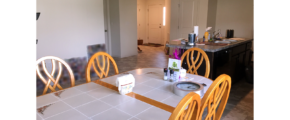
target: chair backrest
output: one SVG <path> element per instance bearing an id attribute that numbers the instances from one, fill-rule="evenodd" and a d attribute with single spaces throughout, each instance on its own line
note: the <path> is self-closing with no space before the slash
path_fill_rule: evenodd
<path id="1" fill-rule="evenodd" d="M 201 111 L 199 116 L 200 120 L 206 107 L 207 109 L 207 114 L 205 118 L 205 120 L 220 120 L 221 117 L 227 103 L 231 87 L 231 77 L 225 74 L 223 74 L 216 78 L 216 79 L 211 85 L 203 97 L 201 103 Z"/>
<path id="2" fill-rule="evenodd" d="M 190 92 L 182 99 L 174 110 L 169 119 L 170 120 L 197 120 L 200 110 L 200 106 L 201 102 L 200 97 L 199 95 L 193 92 Z"/>
<path id="3" fill-rule="evenodd" d="M 119 73 L 117 65 L 115 61 L 110 55 L 105 52 L 98 52 L 94 54 L 89 60 L 87 64 L 86 71 L 86 81 L 89 82 L 91 81 L 90 75 L 91 67 L 92 65 L 95 72 L 100 78 L 107 77 L 109 72 L 110 66 L 110 60 L 111 62 L 112 63 L 115 70 L 115 74 L 118 74 Z M 100 60 L 101 62 L 102 65 L 100 65 Z"/>
<path id="4" fill-rule="evenodd" d="M 194 48 L 196 47 L 192 48 L 191 48 L 185 51 L 181 57 L 181 63 L 182 63 L 186 55 L 186 63 L 188 66 L 188 68 L 187 72 L 193 74 L 198 74 L 197 71 L 198 69 L 201 65 L 203 61 L 204 60 L 205 60 L 206 66 L 205 70 L 205 74 L 204 77 L 208 78 L 210 71 L 210 63 L 207 55 L 202 49 L 198 48 Z M 197 51 L 197 56 L 194 61 L 193 59 L 194 55 L 194 51 Z M 200 56 L 201 53 L 201 58 Z M 191 61 L 191 65 L 190 63 Z"/>
<path id="5" fill-rule="evenodd" d="M 53 92 L 57 91 L 55 89 L 57 86 L 60 90 L 64 89 L 59 85 L 58 81 L 59 82 L 62 72 L 63 68 L 62 67 L 63 64 L 66 69 L 67 69 L 71 80 L 71 86 L 73 87 L 75 84 L 75 79 L 72 71 L 69 65 L 63 60 L 57 57 L 53 56 L 46 56 L 41 58 L 36 61 L 36 71 L 37 75 L 45 85 L 45 87 L 43 91 L 43 94 L 47 94 L 46 93 L 48 89 L 48 88 Z M 46 67 L 45 60 L 51 60 L 52 64 L 52 69 L 51 73 L 49 73 Z M 42 69 L 48 78 L 47 81 L 43 76 L 39 68 L 39 63 L 43 64 L 42 65 Z M 58 63 L 58 73 L 56 78 L 54 78 L 54 76 L 56 69 L 56 64 Z M 51 82 L 53 82 L 53 86 L 51 86 Z M 57 60 L 57 63 L 56 62 Z"/>

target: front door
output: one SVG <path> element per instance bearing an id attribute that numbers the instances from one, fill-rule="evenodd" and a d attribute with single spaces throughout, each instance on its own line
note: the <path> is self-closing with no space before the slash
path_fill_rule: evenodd
<path id="1" fill-rule="evenodd" d="M 162 44 L 162 14 L 163 10 L 161 5 L 150 5 L 148 11 L 148 39 L 149 43 Z"/>

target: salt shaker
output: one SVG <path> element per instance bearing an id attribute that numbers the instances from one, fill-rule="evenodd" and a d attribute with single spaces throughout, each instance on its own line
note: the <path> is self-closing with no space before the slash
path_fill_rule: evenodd
<path id="1" fill-rule="evenodd" d="M 164 68 L 164 80 L 167 81 L 168 79 L 167 75 L 168 76 L 167 74 L 168 72 L 167 68 Z"/>

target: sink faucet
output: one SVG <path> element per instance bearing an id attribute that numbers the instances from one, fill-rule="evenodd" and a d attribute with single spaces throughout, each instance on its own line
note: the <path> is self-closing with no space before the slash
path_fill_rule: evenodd
<path id="1" fill-rule="evenodd" d="M 222 37 L 222 33 L 221 35 L 220 29 L 218 29 L 218 33 L 216 35 L 215 33 L 216 31 L 213 32 L 214 38 L 216 40 L 220 40 Z"/>

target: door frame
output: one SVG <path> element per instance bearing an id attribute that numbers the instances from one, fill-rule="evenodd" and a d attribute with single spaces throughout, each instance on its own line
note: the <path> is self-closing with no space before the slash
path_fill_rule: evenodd
<path id="1" fill-rule="evenodd" d="M 110 17 L 109 6 L 109 0 L 103 0 L 103 8 L 104 12 L 103 10 L 104 16 L 104 32 L 105 38 L 106 52 L 111 55 L 111 32 L 109 28 L 110 28 L 110 19 L 109 15 Z"/>
<path id="2" fill-rule="evenodd" d="M 145 7 L 147 7 L 147 12 L 146 10 L 147 14 L 146 12 L 147 19 L 146 23 L 147 25 L 146 29 L 147 35 L 146 33 L 148 44 L 149 42 L 149 6 L 157 5 L 161 6 L 161 9 L 162 11 L 164 6 L 165 8 L 165 5 L 159 4 L 149 4 Z M 164 43 L 165 39 L 164 41 L 165 38 L 164 37 L 164 32 L 165 26 L 161 25 L 161 40 L 160 44 L 162 45 L 166 45 Z M 162 17 L 161 22 L 163 18 L 163 15 L 162 15 L 161 19 Z M 163 13 L 163 11 L 161 12 Z M 161 23 L 162 25 L 162 22 Z"/>

